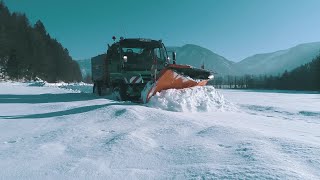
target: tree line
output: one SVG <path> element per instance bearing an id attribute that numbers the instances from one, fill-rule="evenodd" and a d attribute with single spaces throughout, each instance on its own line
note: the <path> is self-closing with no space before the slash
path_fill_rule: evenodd
<path id="1" fill-rule="evenodd" d="M 290 71 L 286 71 L 278 76 L 270 75 L 265 75 L 255 76 L 251 75 L 237 76 L 217 76 L 212 83 L 215 87 L 220 88 L 248 89 L 268 89 L 291 90 L 301 90 L 320 91 L 320 55 L 313 60 L 309 63 L 305 64 Z"/>
<path id="2" fill-rule="evenodd" d="M 61 45 L 57 40 L 52 38 L 46 31 L 45 27 L 39 19 L 32 27 L 30 24 L 25 14 L 17 13 L 11 13 L 5 5 L 3 1 L 0 1 L 0 74 L 1 78 L 7 77 L 14 80 L 22 79 L 29 80 L 35 79 L 36 77 L 51 82 L 63 81 L 68 82 L 77 81 L 81 81 L 82 78 L 79 66 L 70 56 L 68 50 Z"/>

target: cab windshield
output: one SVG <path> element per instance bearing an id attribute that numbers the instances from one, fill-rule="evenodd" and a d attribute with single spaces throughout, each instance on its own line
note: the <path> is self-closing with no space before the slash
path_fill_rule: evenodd
<path id="1" fill-rule="evenodd" d="M 152 48 L 144 47 L 146 48 L 133 47 L 135 48 L 122 47 L 122 52 L 125 57 L 126 55 L 128 59 L 128 63 L 130 63 L 130 61 L 134 61 L 136 60 L 143 59 L 146 61 L 151 61 L 155 59 L 158 61 L 165 61 L 166 59 L 164 50 L 161 48 Z M 135 62 L 138 63 L 140 62 Z"/>
<path id="2" fill-rule="evenodd" d="M 152 66 L 156 63 L 157 65 L 157 69 L 161 69 L 165 66 L 167 58 L 166 56 L 166 52 L 163 45 L 160 41 L 151 40 L 147 39 L 124 39 L 120 41 L 119 42 L 120 57 L 125 58 L 125 62 L 126 70 L 134 71 L 139 70 L 143 70 L 150 71 Z"/>

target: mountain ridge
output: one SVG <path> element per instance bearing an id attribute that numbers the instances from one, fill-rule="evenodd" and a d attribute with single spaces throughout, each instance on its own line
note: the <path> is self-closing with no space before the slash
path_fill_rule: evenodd
<path id="1" fill-rule="evenodd" d="M 180 47 L 178 46 L 170 46 L 166 47 L 167 51 L 175 51 L 177 54 L 177 63 L 184 64 L 188 64 L 198 68 L 200 68 L 203 63 L 205 68 L 206 69 L 211 70 L 215 72 L 219 75 L 242 75 L 246 74 L 259 75 L 277 75 L 282 73 L 286 70 L 289 71 L 302 65 L 311 62 L 316 56 L 320 54 L 320 42 L 312 42 L 310 43 L 305 43 L 299 44 L 290 48 L 267 53 L 263 53 L 255 54 L 244 59 L 238 62 L 231 61 L 224 57 L 204 47 L 198 45 L 192 44 L 186 44 Z M 84 72 L 90 70 L 90 59 L 87 59 L 87 62 L 83 61 L 78 62 L 83 73 L 83 75 L 90 75 L 92 72 Z"/>
<path id="2" fill-rule="evenodd" d="M 177 61 L 178 63 L 187 64 L 200 68 L 203 63 L 205 68 L 213 71 L 219 74 L 231 74 L 233 70 L 233 66 L 234 62 L 229 60 L 222 56 L 216 53 L 215 53 L 208 49 L 197 45 L 191 44 L 187 44 L 177 49 Z M 196 59 L 197 61 L 194 60 Z"/>
<path id="3" fill-rule="evenodd" d="M 275 75 L 283 72 L 286 70 L 290 71 L 299 66 L 307 63 L 312 61 L 320 52 L 320 42 L 313 42 L 307 43 L 299 44 L 293 47 L 286 49 L 273 52 L 267 53 L 256 54 L 248 57 L 235 64 L 235 68 L 239 70 L 241 75 L 245 73 L 257 75 L 260 74 L 264 74 Z"/>

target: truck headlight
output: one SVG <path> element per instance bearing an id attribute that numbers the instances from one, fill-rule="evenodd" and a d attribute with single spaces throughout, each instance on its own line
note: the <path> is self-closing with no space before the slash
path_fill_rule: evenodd
<path id="1" fill-rule="evenodd" d="M 124 63 L 125 62 L 127 62 L 128 57 L 127 56 L 123 56 Z"/>

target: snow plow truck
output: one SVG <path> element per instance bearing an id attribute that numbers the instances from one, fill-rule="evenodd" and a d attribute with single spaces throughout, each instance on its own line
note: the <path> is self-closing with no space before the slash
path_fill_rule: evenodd
<path id="1" fill-rule="evenodd" d="M 187 88 L 195 86 L 205 86 L 209 80 L 213 78 L 213 73 L 209 71 L 187 65 L 182 65 L 176 64 L 176 52 L 171 52 L 171 59 L 168 55 L 168 52 L 161 40 L 155 40 L 138 38 L 126 39 L 122 38 L 118 41 L 115 41 L 115 37 L 113 37 L 114 42 L 111 46 L 108 45 L 107 53 L 95 57 L 91 59 L 92 70 L 93 92 L 100 96 L 108 94 L 112 94 L 118 101 L 129 101 L 147 103 L 153 95 L 163 90 L 170 89 L 178 89 Z"/>

